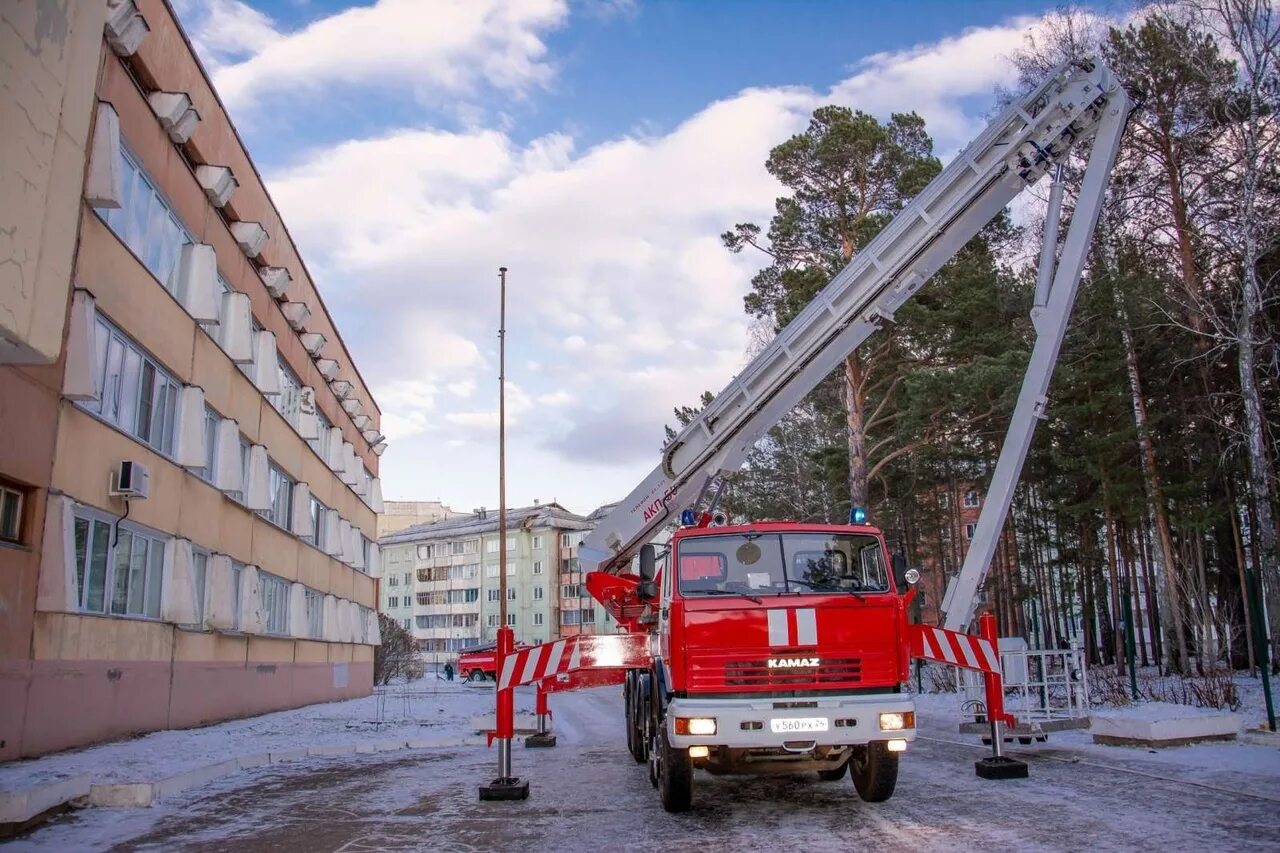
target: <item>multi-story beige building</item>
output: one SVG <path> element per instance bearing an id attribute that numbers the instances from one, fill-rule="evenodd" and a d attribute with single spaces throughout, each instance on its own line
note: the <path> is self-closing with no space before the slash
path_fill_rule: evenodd
<path id="1" fill-rule="evenodd" d="M 462 517 L 469 514 L 455 511 L 440 501 L 401 501 L 385 500 L 384 509 L 377 517 L 377 538 L 383 537 L 411 526 L 426 524 L 449 518 Z"/>
<path id="2" fill-rule="evenodd" d="M 372 541 L 380 505 L 378 410 L 246 151 L 165 0 L 78 0 L 67 3 L 5 3 L 0 9 L 0 48 L 6 71 L 0 94 L 0 252 L 0 521 L 0 759 L 29 756 L 147 730 L 186 726 L 369 692 L 378 625 L 374 614 L 378 550 Z"/>
<path id="3" fill-rule="evenodd" d="M 498 512 L 483 509 L 467 516 L 415 526 L 380 539 L 384 576 L 380 605 L 383 612 L 410 630 L 430 662 L 443 663 L 456 657 L 459 650 L 493 640 L 500 625 L 500 584 Z M 507 550 L 508 622 L 516 632 L 517 642 L 538 643 L 582 632 L 612 631 L 613 620 L 589 596 L 577 567 L 577 548 L 592 525 L 554 502 L 507 511 Z"/>

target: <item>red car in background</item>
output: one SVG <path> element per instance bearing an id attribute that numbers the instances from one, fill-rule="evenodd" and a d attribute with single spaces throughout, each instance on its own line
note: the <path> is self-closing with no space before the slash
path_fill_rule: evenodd
<path id="1" fill-rule="evenodd" d="M 473 681 L 480 681 L 486 678 L 496 680 L 497 668 L 496 641 L 485 644 L 464 649 L 459 654 L 456 668 L 459 678 L 463 678 Z M 522 643 L 517 643 L 514 649 L 518 650 L 530 648 L 530 644 Z"/>

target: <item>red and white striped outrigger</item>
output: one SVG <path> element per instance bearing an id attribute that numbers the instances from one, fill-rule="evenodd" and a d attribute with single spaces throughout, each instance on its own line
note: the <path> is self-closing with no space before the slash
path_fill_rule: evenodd
<path id="1" fill-rule="evenodd" d="M 504 651 L 500 639 L 497 687 L 499 692 L 530 684 L 537 684 L 537 703 L 538 735 L 547 738 L 548 693 L 622 683 L 627 669 L 646 668 L 651 664 L 650 633 L 631 632 L 611 635 L 579 635 L 523 649 Z M 909 625 L 907 638 L 911 656 L 981 672 L 985 675 L 986 706 L 988 719 L 1010 726 L 1016 725 L 1015 719 L 1004 711 L 1004 694 L 995 618 L 989 613 L 979 617 L 979 636 L 926 625 Z M 491 743 L 495 737 L 513 737 L 514 719 L 504 720 L 500 713 L 496 731 L 487 733 Z"/>

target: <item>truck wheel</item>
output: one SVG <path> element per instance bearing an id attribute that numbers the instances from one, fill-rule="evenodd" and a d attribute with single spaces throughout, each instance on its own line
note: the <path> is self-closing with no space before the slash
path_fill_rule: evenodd
<path id="1" fill-rule="evenodd" d="M 469 675 L 469 680 L 473 682 L 479 682 L 484 680 L 485 676 L 484 672 L 481 669 L 477 668 L 471 671 Z"/>
<path id="2" fill-rule="evenodd" d="M 856 750 L 848 765 L 859 797 L 866 802 L 882 802 L 888 800 L 894 792 L 898 775 L 899 761 L 898 754 L 888 752 L 886 744 L 882 742 L 874 742 Z"/>
<path id="3" fill-rule="evenodd" d="M 664 728 L 660 736 L 661 759 L 659 763 L 659 792 L 663 808 L 668 812 L 676 813 L 689 811 L 692 800 L 692 764 L 686 750 L 671 747 Z"/>
<path id="4" fill-rule="evenodd" d="M 838 781 L 842 779 L 848 771 L 850 761 L 846 761 L 837 768 L 826 770 L 821 770 L 817 771 L 819 779 L 823 781 Z"/>
<path id="5" fill-rule="evenodd" d="M 626 690 L 624 694 L 626 706 L 625 711 L 627 744 L 629 753 L 637 763 L 643 763 L 645 759 L 645 752 L 636 712 L 636 697 L 633 682 L 629 674 Z"/>

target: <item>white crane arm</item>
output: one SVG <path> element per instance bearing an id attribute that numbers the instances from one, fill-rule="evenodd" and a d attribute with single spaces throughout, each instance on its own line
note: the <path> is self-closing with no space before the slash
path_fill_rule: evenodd
<path id="1" fill-rule="evenodd" d="M 661 463 L 585 538 L 579 553 L 583 570 L 621 571 L 678 509 L 697 505 L 710 478 L 740 466 L 750 448 L 923 284 L 1022 191 L 1064 160 L 1073 146 L 1095 134 L 1106 113 L 1119 105 L 1127 114 L 1127 98 L 1108 68 L 1097 60 L 1057 67 L 1037 88 L 1008 107 L 814 297 L 811 301 L 663 451 Z"/>

